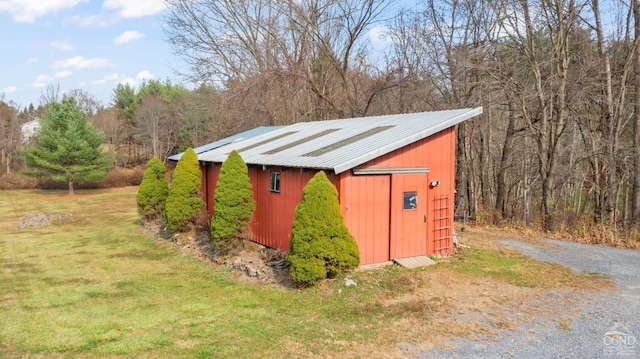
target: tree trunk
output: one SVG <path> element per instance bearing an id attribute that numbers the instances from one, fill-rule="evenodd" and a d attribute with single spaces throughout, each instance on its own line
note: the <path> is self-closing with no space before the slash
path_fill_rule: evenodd
<path id="1" fill-rule="evenodd" d="M 605 162 L 607 165 L 607 172 L 604 180 L 606 191 L 605 189 L 604 207 L 606 218 L 609 223 L 614 223 L 616 216 L 616 208 L 615 204 L 617 196 L 616 195 L 617 170 L 615 154 L 618 137 L 618 130 L 617 119 L 613 112 L 612 76 L 609 55 L 606 48 L 604 38 L 600 17 L 599 0 L 592 0 L 592 4 L 596 25 L 596 31 L 598 48 L 598 52 L 600 59 L 602 68 L 602 77 L 604 81 L 605 100 L 602 104 L 602 117 L 604 121 L 604 138 L 606 142 L 604 147 L 605 153 Z"/>
<path id="2" fill-rule="evenodd" d="M 555 185 L 555 180 L 554 182 L 555 175 L 548 175 L 542 182 L 542 201 L 543 219 L 542 230 L 549 232 L 554 232 L 556 228 L 555 223 L 555 204 L 553 194 L 553 188 Z"/>
<path id="3" fill-rule="evenodd" d="M 495 209 L 500 211 L 502 217 L 505 218 L 509 217 L 507 209 L 507 185 L 506 181 L 510 158 L 513 151 L 515 129 L 516 113 L 516 108 L 515 103 L 511 100 L 509 100 L 509 120 L 500 162 L 499 171 L 497 176 L 496 193 L 496 200 Z"/>
<path id="4" fill-rule="evenodd" d="M 68 180 L 69 193 L 67 194 L 72 195 L 76 194 L 74 193 L 74 189 L 73 178 L 72 178 Z"/>
<path id="5" fill-rule="evenodd" d="M 575 3 L 571 0 L 567 3 L 563 0 L 557 0 L 545 4 L 548 11 L 546 21 L 553 30 L 549 35 L 552 56 L 541 50 L 535 40 L 536 36 L 529 6 L 529 1 L 522 1 L 526 36 L 520 36 L 533 79 L 538 108 L 534 113 L 527 113 L 530 109 L 523 113 L 525 119 L 535 138 L 538 149 L 538 159 L 542 190 L 542 196 L 540 206 L 543 218 L 542 228 L 547 231 L 555 231 L 555 219 L 556 201 L 554 197 L 555 190 L 560 142 L 567 123 L 567 119 L 565 113 L 567 89 L 567 76 L 570 60 L 569 34 L 577 19 Z M 524 96 L 520 105 L 524 109 L 529 108 Z M 542 64 L 548 61 L 553 65 L 549 71 Z M 546 86 L 550 83 L 554 84 L 552 91 Z M 554 23 L 553 13 L 560 21 Z"/>
<path id="6" fill-rule="evenodd" d="M 469 140 L 473 137 L 469 129 L 470 123 L 468 122 L 459 123 L 456 133 L 457 137 L 456 146 L 456 188 L 459 194 L 464 195 L 466 200 L 463 206 L 470 217 L 476 217 L 477 205 L 476 191 L 477 187 L 476 183 L 477 179 L 472 168 L 473 162 L 471 158 L 471 153 Z"/>
<path id="7" fill-rule="evenodd" d="M 634 159 L 633 182 L 632 211 L 632 215 L 631 222 L 636 226 L 640 221 L 640 76 L 636 75 L 640 73 L 640 49 L 638 45 L 638 40 L 640 36 L 640 1 L 635 0 L 631 3 L 633 4 L 634 22 L 634 29 L 636 45 L 634 48 L 634 66 L 636 74 L 635 81 L 636 88 L 635 92 L 634 137 L 633 145 Z"/>

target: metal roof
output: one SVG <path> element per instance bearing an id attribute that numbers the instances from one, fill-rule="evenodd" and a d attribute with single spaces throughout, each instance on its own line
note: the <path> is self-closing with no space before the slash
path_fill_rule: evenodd
<path id="1" fill-rule="evenodd" d="M 281 128 L 283 126 L 262 126 L 222 139 L 218 140 L 214 142 L 201 146 L 194 148 L 195 153 L 199 155 L 206 152 L 231 143 L 244 140 Z M 177 161 L 181 158 L 183 152 L 176 154 L 171 156 L 167 158 L 168 160 Z"/>
<path id="2" fill-rule="evenodd" d="M 258 165 L 325 169 L 340 173 L 388 153 L 418 141 L 482 113 L 482 107 L 463 109 L 355 118 L 312 122 L 302 122 L 283 127 L 246 139 L 228 143 L 198 155 L 200 161 L 222 163 L 233 149 L 237 150 L 247 164 Z"/>

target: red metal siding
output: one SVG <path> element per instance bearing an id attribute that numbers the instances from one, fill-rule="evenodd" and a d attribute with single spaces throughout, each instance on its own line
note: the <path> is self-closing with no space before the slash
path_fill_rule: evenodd
<path id="1" fill-rule="evenodd" d="M 364 176 L 355 176 L 349 171 L 340 175 L 341 182 L 340 201 L 345 224 L 357 241 L 360 252 L 361 265 L 385 262 L 390 260 L 389 251 L 390 219 L 390 175 Z"/>
<path id="2" fill-rule="evenodd" d="M 289 168 L 283 169 L 275 168 L 249 167 L 249 176 L 252 183 L 256 205 L 253 219 L 251 223 L 252 239 L 257 242 L 273 248 L 277 248 L 284 251 L 288 251 L 292 225 L 295 217 L 295 209 L 302 198 L 302 192 L 304 187 L 318 170 L 301 171 L 296 168 Z M 280 193 L 270 192 L 270 174 L 275 171 L 280 173 Z M 336 185 L 338 181 L 335 174 L 327 173 L 328 178 Z"/>
<path id="3" fill-rule="evenodd" d="M 428 254 L 427 247 L 427 223 L 426 219 L 427 211 L 427 197 L 426 174 L 393 174 L 391 177 L 391 218 L 390 255 L 391 259 L 411 257 Z M 405 193 L 409 194 L 416 199 L 414 202 L 415 207 L 409 209 L 405 208 L 405 201 L 404 197 Z"/>
<path id="4" fill-rule="evenodd" d="M 250 166 L 248 171 L 256 203 L 256 209 L 250 225 L 252 240 L 270 247 L 288 251 L 292 225 L 295 215 L 295 209 L 302 197 L 302 190 L 307 183 L 315 174 L 318 170 L 302 171 L 296 168 L 266 168 Z M 214 212 L 214 203 L 213 198 L 221 164 L 214 163 L 206 165 L 206 174 L 204 178 L 207 184 L 203 191 L 207 204 L 207 211 L 210 219 Z M 280 172 L 280 193 L 270 192 L 270 176 L 273 171 Z M 338 180 L 336 175 L 332 173 L 327 173 L 328 178 L 337 186 Z"/>
<path id="5" fill-rule="evenodd" d="M 379 157 L 360 166 L 357 168 L 402 168 L 429 167 L 429 173 L 425 174 L 427 181 L 427 201 L 426 205 L 427 219 L 427 254 L 453 254 L 452 231 L 453 206 L 449 205 L 446 209 L 441 205 L 436 205 L 436 199 L 445 196 L 452 198 L 455 184 L 455 128 L 451 127 L 420 141 Z M 435 187 L 429 186 L 430 181 L 438 180 L 439 184 Z M 436 238 L 438 238 L 438 244 L 436 247 Z M 443 220 L 447 217 L 451 220 Z M 416 248 L 416 253 L 420 252 Z"/>
<path id="6" fill-rule="evenodd" d="M 209 222 L 214 210 L 214 204 L 213 197 L 215 190 L 216 185 L 220 170 L 220 163 L 207 163 L 205 166 L 206 175 L 204 177 L 203 181 L 205 189 L 202 192 L 205 198 L 206 205 L 209 218 Z"/>
<path id="7" fill-rule="evenodd" d="M 431 149 L 428 153 L 427 159 L 430 164 L 429 181 L 437 180 L 440 182 L 438 186 L 429 190 L 428 215 L 430 220 L 428 237 L 429 249 L 429 254 L 453 254 L 454 249 L 453 244 L 453 217 L 454 213 L 452 199 L 454 198 L 455 182 L 455 128 L 452 127 L 432 136 L 429 139 L 428 147 Z"/>
<path id="8" fill-rule="evenodd" d="M 290 233 L 296 207 L 302 197 L 302 189 L 310 177 L 308 172 L 302 173 L 297 169 L 290 169 L 283 171 L 278 168 L 268 168 L 264 170 L 257 167 L 250 167 L 249 174 L 253 187 L 256 208 L 251 225 L 254 240 L 259 243 L 285 251 L 289 250 L 289 243 Z M 280 172 L 280 193 L 270 192 L 270 175 L 272 171 Z"/>
<path id="9" fill-rule="evenodd" d="M 426 187 L 426 201 L 422 201 L 427 216 L 426 233 L 413 237 L 413 241 L 393 250 L 407 256 L 424 254 L 425 250 L 429 254 L 447 254 L 453 252 L 452 237 L 453 199 L 455 164 L 455 129 L 452 127 L 420 141 L 368 162 L 357 168 L 365 168 L 429 167 L 429 173 L 422 175 L 421 179 L 413 182 Z M 393 244 L 391 192 L 395 182 L 391 175 L 353 176 L 350 170 L 339 175 L 328 173 L 329 178 L 339 191 L 339 199 L 345 222 L 358 243 L 361 254 L 361 264 L 381 263 L 393 258 L 391 254 Z M 301 199 L 304 186 L 317 170 L 301 171 L 295 168 L 276 168 L 249 167 L 249 176 L 253 187 L 256 209 L 251 225 L 252 239 L 267 246 L 288 251 L 292 225 L 296 207 Z M 206 192 L 208 214 L 213 214 L 213 195 L 221 164 L 207 164 L 206 169 Z M 272 171 L 280 171 L 280 193 L 270 192 L 270 175 Z M 440 180 L 439 186 L 432 188 L 428 185 L 433 180 Z M 403 228 L 403 238 L 412 230 Z M 420 226 L 420 215 L 412 220 Z M 442 200 L 443 196 L 449 198 L 448 202 Z"/>

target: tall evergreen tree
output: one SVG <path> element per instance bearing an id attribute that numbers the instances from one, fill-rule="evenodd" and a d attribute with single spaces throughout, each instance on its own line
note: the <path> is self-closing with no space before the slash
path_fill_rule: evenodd
<path id="1" fill-rule="evenodd" d="M 135 149 L 136 149 L 134 136 L 135 124 L 134 122 L 135 118 L 136 110 L 140 102 L 134 88 L 129 85 L 118 84 L 113 94 L 113 100 L 115 107 L 119 110 L 122 128 L 128 148 L 128 158 L 129 160 L 135 157 Z"/>
<path id="2" fill-rule="evenodd" d="M 196 154 L 192 148 L 187 148 L 178 162 L 172 176 L 172 180 L 165 206 L 165 214 L 166 226 L 169 230 L 178 231 L 186 229 L 189 224 L 195 223 L 196 217 L 204 206 L 204 201 L 200 198 L 201 172 Z"/>
<path id="3" fill-rule="evenodd" d="M 248 169 L 246 164 L 238 152 L 233 150 L 222 164 L 214 196 L 214 214 L 211 223 L 211 232 L 213 240 L 218 248 L 226 251 L 232 249 L 234 241 L 240 238 L 246 229 L 255 209 L 255 202 L 253 196 L 252 187 L 248 175 Z"/>
<path id="4" fill-rule="evenodd" d="M 165 174 L 166 172 L 163 163 L 156 156 L 147 163 L 145 172 L 136 197 L 138 212 L 143 220 L 155 220 L 161 217 L 164 212 L 166 199 L 168 194 L 168 186 Z"/>
<path id="5" fill-rule="evenodd" d="M 27 166 L 36 170 L 25 174 L 37 177 L 45 177 L 49 176 L 56 181 L 68 181 L 69 194 L 74 194 L 74 180 L 94 180 L 104 178 L 108 172 L 111 162 L 100 148 L 103 138 L 103 134 L 94 128 L 87 114 L 73 97 L 69 97 L 57 102 L 52 103 L 46 107 L 41 120 L 41 129 L 33 136 L 33 144 L 22 151 Z"/>

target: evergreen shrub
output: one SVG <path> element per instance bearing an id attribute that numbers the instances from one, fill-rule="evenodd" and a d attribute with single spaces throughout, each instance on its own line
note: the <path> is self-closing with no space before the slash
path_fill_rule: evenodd
<path id="1" fill-rule="evenodd" d="M 138 213 L 144 221 L 154 221 L 162 217 L 169 190 L 165 175 L 165 167 L 160 159 L 154 157 L 147 163 L 145 172 L 136 197 Z"/>
<path id="2" fill-rule="evenodd" d="M 243 234 L 247 229 L 255 208 L 255 202 L 253 196 L 252 186 L 249 179 L 247 166 L 238 152 L 234 150 L 223 163 L 221 167 L 214 195 L 214 213 L 211 222 L 211 233 L 213 241 L 219 249 L 226 252 L 232 250 L 239 242 Z"/>
<path id="3" fill-rule="evenodd" d="M 337 191 L 324 172 L 320 171 L 309 181 L 303 190 L 303 197 L 296 208 L 290 243 L 290 250 L 287 256 L 287 260 L 290 264 L 291 276 L 298 283 L 302 285 L 313 285 L 319 280 L 333 277 L 358 266 L 360 262 L 359 251 L 355 240 L 344 223 L 339 204 Z"/>
<path id="4" fill-rule="evenodd" d="M 187 148 L 180 158 L 172 175 L 172 180 L 165 206 L 165 221 L 167 229 L 174 231 L 182 231 L 187 229 L 188 225 L 194 224 L 196 218 L 204 207 L 204 203 L 200 196 L 201 172 L 196 154 L 192 148 Z"/>

